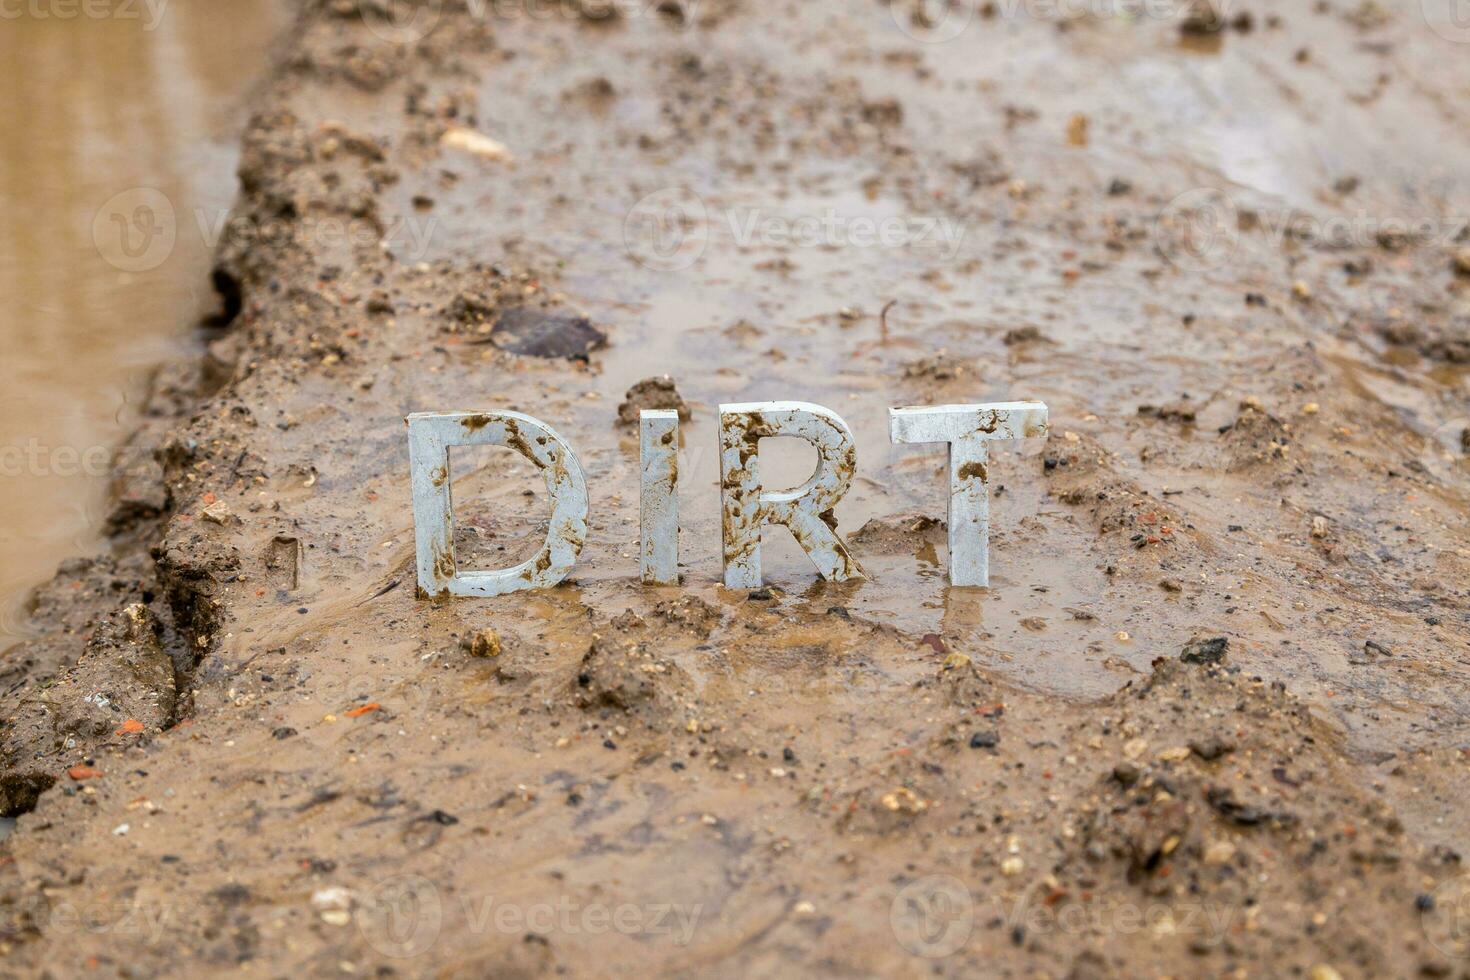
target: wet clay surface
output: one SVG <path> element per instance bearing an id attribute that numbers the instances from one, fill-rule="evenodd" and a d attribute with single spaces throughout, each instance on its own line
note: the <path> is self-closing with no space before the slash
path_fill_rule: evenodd
<path id="1" fill-rule="evenodd" d="M 1168 21 L 980 16 L 958 38 L 925 44 L 902 6 L 707 3 L 607 18 L 581 3 L 552 18 L 488 17 L 446 3 L 428 36 L 410 45 L 374 4 L 310 4 L 245 140 L 238 213 L 312 226 L 347 215 L 380 228 L 381 243 L 315 237 L 224 247 L 219 280 L 243 297 L 237 317 L 210 337 L 210 358 L 161 380 L 160 418 L 136 436 L 157 458 L 164 515 L 123 522 L 138 547 L 67 567 L 36 598 L 36 640 L 7 656 L 0 803 L 19 820 L 0 853 L 6 970 L 442 976 L 636 974 L 1451 976 L 1467 969 L 1449 926 L 1465 842 L 1467 474 L 1459 458 L 1468 306 L 1456 232 L 1408 242 L 1380 221 L 1465 215 L 1470 62 L 1405 3 L 1353 10 L 1285 3 L 1203 42 Z M 416 599 L 404 416 L 412 411 L 521 410 L 549 422 L 577 448 L 592 496 L 588 541 L 570 581 L 548 592 L 442 603 Z M 811 400 L 841 414 L 857 439 L 857 477 L 832 516 L 869 580 L 822 584 L 783 529 L 763 541 L 766 589 L 722 589 L 717 404 L 765 399 Z M 946 587 L 943 451 L 888 444 L 888 406 L 1024 398 L 1050 405 L 1051 438 L 990 457 L 992 589 Z M 619 404 L 640 380 L 668 373 L 691 416 L 680 426 L 681 587 L 638 585 L 637 431 L 619 423 Z M 548 507 L 534 464 L 502 449 L 451 453 L 459 567 L 505 568 L 537 553 Z M 1229 247 L 1170 248 L 1179 194 L 1226 191 Z M 769 439 L 759 449 L 767 486 L 799 485 L 816 457 Z M 1361 240 L 1272 231 L 1289 208 L 1317 222 L 1356 214 Z M 906 241 L 875 245 L 863 229 L 887 217 L 907 220 Z M 114 929 L 87 931 L 56 913 L 93 907 Z M 622 908 L 626 927 L 588 923 L 586 910 Z"/>

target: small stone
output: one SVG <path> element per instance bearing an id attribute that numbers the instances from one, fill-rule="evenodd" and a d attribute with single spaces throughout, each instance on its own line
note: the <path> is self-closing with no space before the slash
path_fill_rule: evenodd
<path id="1" fill-rule="evenodd" d="M 1312 518 L 1311 531 L 1311 536 L 1316 539 L 1322 539 L 1327 537 L 1329 532 L 1329 526 L 1326 518 L 1320 515 L 1314 515 Z"/>
<path id="2" fill-rule="evenodd" d="M 641 412 L 645 410 L 676 410 L 680 419 L 686 421 L 691 418 L 691 411 L 677 390 L 674 379 L 669 374 L 642 379 L 627 390 L 624 402 L 619 405 L 618 412 L 619 423 L 626 426 L 638 426 Z"/>
<path id="3" fill-rule="evenodd" d="M 1123 750 L 1125 757 L 1131 760 L 1141 757 L 1148 748 L 1148 744 L 1146 740 L 1141 738 L 1136 738 L 1125 743 Z"/>
<path id="4" fill-rule="evenodd" d="M 1137 782 L 1141 774 L 1139 767 L 1130 762 L 1123 762 L 1115 766 L 1112 772 L 1113 779 L 1123 786 L 1130 787 Z"/>
<path id="5" fill-rule="evenodd" d="M 466 127 L 454 126 L 446 130 L 440 139 L 441 146 L 468 153 L 482 159 L 494 162 L 513 162 L 513 156 L 509 148 L 502 143 L 484 134 Z"/>
<path id="6" fill-rule="evenodd" d="M 229 522 L 233 515 L 228 505 L 222 500 L 218 500 L 205 507 L 200 514 L 206 520 L 219 525 L 223 525 Z"/>
<path id="7" fill-rule="evenodd" d="M 1296 280 L 1293 284 L 1292 291 L 1295 298 L 1301 301 L 1309 301 L 1312 297 L 1312 291 L 1308 283 L 1303 280 Z"/>
<path id="8" fill-rule="evenodd" d="M 1005 859 L 1001 864 L 1001 873 L 1008 877 L 1013 877 L 1020 874 L 1024 870 L 1025 864 L 1023 859 L 1018 856 L 1012 856 Z"/>
<path id="9" fill-rule="evenodd" d="M 547 311 L 519 305 L 501 313 L 490 334 L 490 340 L 496 347 L 517 355 L 588 362 L 590 352 L 606 345 L 607 335 L 586 318 L 573 314 Z"/>
<path id="10" fill-rule="evenodd" d="M 1067 128 L 1067 140 L 1070 145 L 1076 147 L 1084 147 L 1088 145 L 1089 139 L 1089 120 L 1087 116 L 1081 113 L 1070 116 Z"/>
<path id="11" fill-rule="evenodd" d="M 1194 754 L 1205 761 L 1213 761 L 1234 750 L 1232 744 L 1216 736 L 1209 736 L 1189 742 L 1189 747 Z"/>
<path id="12" fill-rule="evenodd" d="M 1470 247 L 1458 249 L 1453 258 L 1453 266 L 1455 271 L 1458 275 L 1470 277 Z"/>
<path id="13" fill-rule="evenodd" d="M 1218 664 L 1223 662 L 1226 656 L 1228 648 L 1228 637 L 1216 637 L 1214 638 L 1193 640 L 1185 646 L 1180 656 L 1180 660 L 1186 663 L 1199 664 Z"/>
<path id="14" fill-rule="evenodd" d="M 330 886 L 315 891 L 311 898 L 311 904 L 325 922 L 335 925 L 345 925 L 348 920 L 352 902 L 352 894 L 347 888 L 340 886 Z"/>
<path id="15" fill-rule="evenodd" d="M 1008 346 L 1012 346 L 1043 341 L 1045 338 L 1041 331 L 1034 325 L 1025 325 L 1025 326 L 1009 329 L 1003 337 L 1003 342 Z"/>
<path id="16" fill-rule="evenodd" d="M 970 749 L 993 748 L 997 746 L 999 741 L 999 733 L 990 729 L 985 731 L 977 731 L 972 734 L 969 740 Z"/>
<path id="17" fill-rule="evenodd" d="M 472 656 L 484 658 L 498 657 L 502 651 L 502 644 L 497 632 L 489 627 L 475 632 L 466 638 L 461 644 L 469 651 Z"/>
<path id="18" fill-rule="evenodd" d="M 1318 964 L 1313 966 L 1309 973 L 1309 980 L 1343 980 L 1342 976 L 1339 971 L 1327 964 Z"/>
<path id="19" fill-rule="evenodd" d="M 882 805 L 887 809 L 893 811 L 904 811 L 912 813 L 919 813 L 927 809 L 929 804 L 920 798 L 911 790 L 906 787 L 901 787 L 884 795 L 881 799 Z"/>
<path id="20" fill-rule="evenodd" d="M 1198 37 L 1218 34 L 1225 26 L 1224 19 L 1210 0 L 1196 0 L 1190 6 L 1180 24 L 1180 31 L 1185 35 Z"/>
<path id="21" fill-rule="evenodd" d="M 1391 649 L 1385 645 L 1370 639 L 1365 642 L 1364 647 L 1364 653 L 1370 656 L 1392 657 Z"/>
<path id="22" fill-rule="evenodd" d="M 1225 865 L 1232 861 L 1236 853 L 1236 846 L 1228 841 L 1220 840 L 1210 843 L 1206 848 L 1204 854 L 1204 860 L 1206 864 L 1216 866 Z"/>

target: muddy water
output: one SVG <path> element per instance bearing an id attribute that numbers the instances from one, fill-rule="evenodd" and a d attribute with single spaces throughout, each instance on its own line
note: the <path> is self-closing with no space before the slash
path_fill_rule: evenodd
<path id="1" fill-rule="evenodd" d="M 242 105 L 284 14 L 272 0 L 195 0 L 163 6 L 156 15 L 140 4 L 123 17 L 46 16 L 44 4 L 0 24 L 0 64 L 6 65 L 7 111 L 0 115 L 0 292 L 6 304 L 0 319 L 0 487 L 0 649 L 21 635 L 16 618 L 27 590 L 50 575 L 60 560 L 101 549 L 106 490 L 116 447 L 135 420 L 151 370 L 191 344 L 188 327 L 214 307 L 207 272 L 212 248 L 207 231 L 231 203 Z"/>

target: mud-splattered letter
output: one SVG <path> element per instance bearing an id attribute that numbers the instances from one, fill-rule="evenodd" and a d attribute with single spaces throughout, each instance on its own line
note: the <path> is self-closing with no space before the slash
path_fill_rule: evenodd
<path id="1" fill-rule="evenodd" d="M 761 586 L 760 528 L 773 522 L 787 526 L 825 579 L 840 581 L 866 577 L 836 532 L 832 509 L 848 490 L 855 470 L 856 455 L 853 437 L 841 418 L 826 408 L 803 402 L 768 402 L 720 405 L 723 549 L 726 587 L 751 589 Z M 760 439 L 780 436 L 799 437 L 812 443 L 818 451 L 818 464 L 811 478 L 793 491 L 770 493 L 762 491 L 758 468 Z"/>
<path id="2" fill-rule="evenodd" d="M 988 536 L 989 527 L 988 442 L 992 440 L 1012 440 L 1045 436 L 1048 424 L 1048 408 L 1040 402 L 1015 402 L 974 405 L 954 405 L 890 409 L 891 440 L 895 443 L 948 443 L 950 472 L 948 523 L 950 582 L 956 586 L 989 586 Z"/>
<path id="3" fill-rule="evenodd" d="M 678 513 L 676 487 L 678 478 L 677 459 L 679 416 L 677 411 L 645 410 L 640 413 L 640 465 L 641 477 L 640 500 L 641 553 L 640 566 L 642 583 L 652 585 L 678 585 Z"/>
<path id="4" fill-rule="evenodd" d="M 548 426 L 529 416 L 513 412 L 482 413 L 417 413 L 407 417 L 419 589 L 424 596 L 489 596 L 554 586 L 570 573 L 587 535 L 588 497 L 584 475 L 572 448 Z M 450 481 L 449 450 L 452 446 L 497 445 L 520 452 L 542 471 L 553 507 L 546 542 L 535 556 L 518 566 L 497 571 L 458 571 L 453 544 L 454 526 Z"/>

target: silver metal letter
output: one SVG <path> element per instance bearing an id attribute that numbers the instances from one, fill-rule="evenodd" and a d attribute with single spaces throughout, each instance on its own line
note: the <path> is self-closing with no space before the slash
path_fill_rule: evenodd
<path id="1" fill-rule="evenodd" d="M 676 488 L 678 476 L 677 458 L 679 419 L 677 410 L 645 410 L 640 412 L 640 462 L 641 478 L 640 501 L 641 553 L 640 566 L 642 583 L 653 585 L 678 585 L 678 513 Z"/>
<path id="2" fill-rule="evenodd" d="M 554 430 L 532 417 L 514 412 L 480 413 L 417 413 L 407 417 L 419 588 L 426 596 L 489 596 L 554 586 L 570 573 L 587 535 L 588 497 L 585 478 L 573 450 Z M 542 471 L 553 508 L 546 542 L 535 556 L 514 568 L 490 571 L 458 571 L 453 544 L 454 524 L 450 486 L 449 447 L 474 445 L 502 446 L 518 451 Z"/>
<path id="3" fill-rule="evenodd" d="M 867 577 L 835 530 L 832 509 L 849 488 L 856 466 L 855 444 L 849 429 L 840 417 L 824 407 L 804 402 L 767 402 L 720 405 L 720 420 L 724 578 L 729 588 L 756 588 L 762 585 L 760 535 L 762 526 L 775 522 L 787 526 L 824 578 L 840 581 Z M 776 493 L 762 492 L 758 468 L 760 439 L 787 435 L 804 439 L 816 446 L 819 461 L 811 478 L 794 490 Z"/>
<path id="4" fill-rule="evenodd" d="M 956 586 L 989 586 L 988 538 L 989 528 L 988 444 L 990 440 L 1013 440 L 1045 436 L 1048 429 L 1048 408 L 1040 402 L 1014 402 L 993 404 L 890 408 L 891 441 L 895 443 L 948 443 L 950 468 L 948 525 L 950 583 Z"/>

